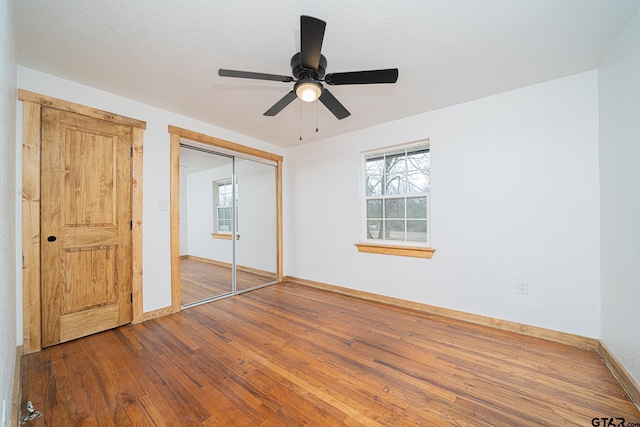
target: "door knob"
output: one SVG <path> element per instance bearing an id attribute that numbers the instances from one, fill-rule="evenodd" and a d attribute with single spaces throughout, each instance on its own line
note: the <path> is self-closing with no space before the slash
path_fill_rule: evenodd
<path id="1" fill-rule="evenodd" d="M 57 237 L 55 236 L 49 236 L 47 239 L 48 242 L 55 242 L 57 239 Z"/>

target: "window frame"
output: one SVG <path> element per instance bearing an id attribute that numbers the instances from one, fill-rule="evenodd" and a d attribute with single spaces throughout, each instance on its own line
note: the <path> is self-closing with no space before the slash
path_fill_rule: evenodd
<path id="1" fill-rule="evenodd" d="M 431 235 L 431 206 L 430 181 L 428 186 L 429 191 L 417 193 L 407 192 L 395 195 L 383 194 L 367 196 L 367 186 L 369 175 L 367 169 L 367 158 L 378 155 L 384 159 L 389 155 L 393 155 L 403 151 L 405 160 L 412 150 L 418 147 L 426 147 L 429 151 L 429 178 L 430 176 L 430 161 L 431 149 L 429 139 L 423 139 L 415 142 L 369 150 L 361 153 L 360 167 L 361 215 L 361 240 L 356 245 L 361 252 L 428 258 L 432 256 L 435 251 L 431 246 L 432 242 Z M 379 200 L 386 200 L 395 199 L 404 201 L 404 217 L 400 219 L 404 221 L 404 240 L 396 240 L 384 239 L 384 230 L 386 218 L 384 210 L 385 202 L 383 202 L 381 217 L 382 225 L 381 238 L 377 239 L 369 238 L 368 229 L 367 205 L 369 200 Z M 412 220 L 408 216 L 406 200 L 416 197 L 426 197 L 426 241 L 407 241 L 407 221 Z M 381 183 L 385 185 L 386 170 L 382 170 Z M 405 165 L 404 173 L 406 178 L 409 171 Z"/>
<path id="2" fill-rule="evenodd" d="M 230 237 L 233 233 L 233 224 L 235 224 L 236 234 L 239 234 L 238 215 L 238 200 L 237 181 L 235 184 L 235 192 L 233 186 L 233 178 L 226 178 L 212 181 L 213 193 L 213 226 L 214 230 L 212 234 L 213 237 L 220 236 L 225 236 L 221 238 Z M 222 207 L 226 209 L 231 208 L 232 212 L 235 206 L 235 222 L 231 216 L 231 226 L 229 231 L 220 230 L 220 217 L 219 212 Z M 231 186 L 231 205 L 220 205 L 220 186 L 225 186 L 227 185 Z"/>

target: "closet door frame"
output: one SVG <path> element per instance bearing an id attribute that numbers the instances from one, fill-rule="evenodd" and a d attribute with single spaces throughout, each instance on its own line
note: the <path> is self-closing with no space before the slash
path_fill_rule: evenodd
<path id="1" fill-rule="evenodd" d="M 276 278 L 278 283 L 283 281 L 282 197 L 282 169 L 283 157 L 279 155 L 260 150 L 211 136 L 170 125 L 168 129 L 170 136 L 171 179 L 170 184 L 171 246 L 171 279 L 172 299 L 171 312 L 179 312 L 181 308 L 180 297 L 180 199 L 179 195 L 180 183 L 179 162 L 180 140 L 183 139 L 199 143 L 234 153 L 241 157 L 246 156 L 270 161 L 275 163 L 276 173 Z"/>

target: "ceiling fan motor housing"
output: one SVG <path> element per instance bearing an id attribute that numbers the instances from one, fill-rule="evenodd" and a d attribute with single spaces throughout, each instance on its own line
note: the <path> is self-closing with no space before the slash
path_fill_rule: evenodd
<path id="1" fill-rule="evenodd" d="M 327 65 L 327 61 L 324 55 L 320 55 L 320 59 L 318 69 L 316 70 L 304 67 L 301 62 L 301 53 L 299 52 L 292 57 L 291 62 L 292 73 L 297 80 L 307 79 L 320 80 L 324 77 Z"/>

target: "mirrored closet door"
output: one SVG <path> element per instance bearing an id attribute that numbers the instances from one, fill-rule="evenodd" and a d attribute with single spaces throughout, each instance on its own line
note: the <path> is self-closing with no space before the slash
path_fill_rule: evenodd
<path id="1" fill-rule="evenodd" d="M 277 282 L 276 229 L 276 166 L 267 161 L 240 157 L 228 152 L 218 152 L 209 147 L 187 141 L 181 141 L 179 150 L 180 182 L 180 305 L 184 308 L 251 290 Z"/>
<path id="2" fill-rule="evenodd" d="M 276 175 L 275 166 L 259 161 L 235 158 L 238 195 L 238 223 L 238 237 L 235 254 L 236 262 L 236 291 L 241 292 L 276 281 Z"/>

